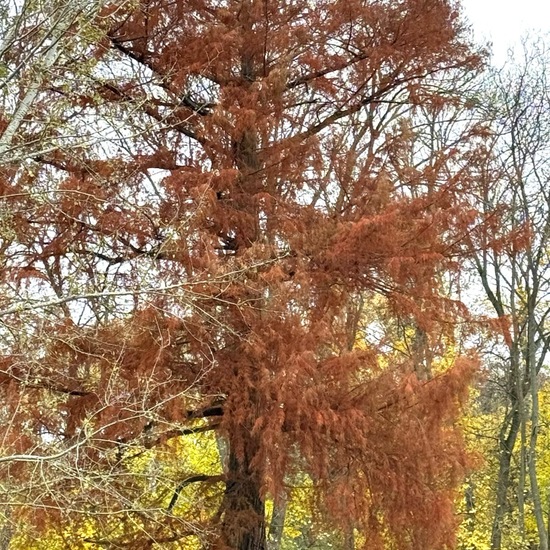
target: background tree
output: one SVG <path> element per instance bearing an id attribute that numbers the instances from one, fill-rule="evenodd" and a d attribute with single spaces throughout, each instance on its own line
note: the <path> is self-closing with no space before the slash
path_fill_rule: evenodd
<path id="1" fill-rule="evenodd" d="M 0 152 L 4 163 L 20 162 L 45 152 L 51 152 L 60 148 L 75 146 L 75 141 L 70 134 L 60 132 L 58 127 L 74 117 L 74 112 L 63 111 L 69 106 L 61 100 L 71 81 L 86 80 L 87 70 L 93 65 L 86 58 L 86 51 L 97 37 L 96 18 L 105 2 L 55 2 L 45 3 L 28 0 L 17 0 L 13 2 L 3 1 L 0 5 L 0 23 L 3 38 L 0 44 L 0 67 L 1 75 L 2 121 L 0 141 Z M 52 96 L 45 94 L 46 89 L 57 93 L 55 105 L 52 104 Z M 81 139 L 78 145 L 82 146 L 87 142 Z M 93 141 L 98 141 L 99 136 L 95 134 Z"/>
<path id="2" fill-rule="evenodd" d="M 548 54 L 544 39 L 526 40 L 502 71 L 492 70 L 486 78 L 482 91 L 473 96 L 480 117 L 490 126 L 493 137 L 485 162 L 474 166 L 480 186 L 476 202 L 486 221 L 472 236 L 474 266 L 489 309 L 480 303 L 473 305 L 479 314 L 489 311 L 499 320 L 495 336 L 487 338 L 487 333 L 479 332 L 485 340 L 484 360 L 487 377 L 479 398 L 478 409 L 481 414 L 491 413 L 499 419 L 498 431 L 477 430 L 480 437 L 494 437 L 497 463 L 490 457 L 484 476 L 493 467 L 496 471 L 490 547 L 494 550 L 516 547 L 535 540 L 538 548 L 547 548 L 547 497 L 540 492 L 537 456 L 540 449 L 537 441 L 540 428 L 539 393 L 549 346 L 547 320 L 550 311 L 548 299 L 548 251 L 549 205 L 547 192 L 549 112 L 547 81 Z M 526 527 L 526 519 L 531 515 L 536 519 L 536 534 Z"/>

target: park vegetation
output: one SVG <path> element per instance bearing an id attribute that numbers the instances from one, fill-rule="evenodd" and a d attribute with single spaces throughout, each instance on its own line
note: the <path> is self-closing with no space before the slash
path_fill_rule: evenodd
<path id="1" fill-rule="evenodd" d="M 492 68 L 489 49 L 475 44 L 459 3 L 448 0 L 55 0 L 0 0 L 0 550 L 100 549 L 319 550 L 547 550 L 550 515 L 550 391 L 547 362 L 550 345 L 550 81 L 550 53 L 544 37 L 527 39 L 503 69 Z"/>

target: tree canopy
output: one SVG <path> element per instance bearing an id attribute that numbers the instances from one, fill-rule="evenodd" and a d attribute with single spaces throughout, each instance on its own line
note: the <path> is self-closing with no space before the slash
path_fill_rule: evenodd
<path id="1" fill-rule="evenodd" d="M 2 52 L 4 103 L 0 113 L 1 274 L 0 285 L 2 426 L 0 472 L 7 525 L 24 523 L 41 532 L 57 525 L 57 536 L 72 548 L 203 548 L 265 550 L 277 529 L 276 520 L 291 498 L 309 499 L 310 513 L 335 529 L 352 548 L 451 549 L 458 521 L 453 506 L 465 471 L 473 463 L 456 422 L 478 360 L 457 343 L 457 324 L 468 317 L 462 302 L 450 291 L 475 234 L 486 222 L 471 201 L 478 188 L 474 169 L 485 156 L 483 125 L 456 126 L 451 140 L 420 142 L 420 113 L 441 117 L 466 101 L 447 83 L 476 73 L 481 65 L 455 3 L 445 0 L 237 0 L 146 0 L 44 8 L 40 2 L 21 2 L 2 15 L 7 28 L 16 28 Z"/>

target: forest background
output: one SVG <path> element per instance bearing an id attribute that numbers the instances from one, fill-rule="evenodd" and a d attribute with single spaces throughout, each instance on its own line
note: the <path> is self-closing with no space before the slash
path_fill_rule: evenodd
<path id="1" fill-rule="evenodd" d="M 475 42 L 459 3 L 442 0 L 187 0 L 67 1 L 16 0 L 0 2 L 0 549 L 231 549 L 235 550 L 370 549 L 547 550 L 550 521 L 549 250 L 550 45 L 545 35 L 525 38 L 501 69 L 492 65 L 489 50 Z"/>

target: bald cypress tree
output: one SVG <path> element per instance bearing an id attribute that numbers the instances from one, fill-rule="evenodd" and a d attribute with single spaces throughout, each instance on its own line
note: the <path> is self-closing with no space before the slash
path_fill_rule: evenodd
<path id="1" fill-rule="evenodd" d="M 463 202 L 470 181 L 448 169 L 461 147 L 444 150 L 425 168 L 412 166 L 408 153 L 412 138 L 409 122 L 418 103 L 439 108 L 451 99 L 430 83 L 448 70 L 474 70 L 480 62 L 465 40 L 455 4 L 444 0 L 358 1 L 246 0 L 231 2 L 150 0 L 105 8 L 97 21 L 95 41 L 83 53 L 90 65 L 85 77 L 71 80 L 74 58 L 58 71 L 58 82 L 41 89 L 44 106 L 63 98 L 58 135 L 102 130 L 105 139 L 70 149 L 65 144 L 32 155 L 22 167 L 7 165 L 1 170 L 5 218 L 3 384 L 6 452 L 30 454 L 49 468 L 48 488 L 33 499 L 36 508 L 98 517 L 107 512 L 138 521 L 140 530 L 99 534 L 97 538 L 139 548 L 201 534 L 205 547 L 256 550 L 266 549 L 266 498 L 280 498 L 290 475 L 303 471 L 311 480 L 319 507 L 343 529 L 358 528 L 370 550 L 392 539 L 399 548 L 442 548 L 451 543 L 455 525 L 451 499 L 466 463 L 459 431 L 453 426 L 473 363 L 462 358 L 447 373 L 418 377 L 412 360 L 393 353 L 386 338 L 367 336 L 385 323 L 359 305 L 378 303 L 389 319 L 414 319 L 426 338 L 450 329 L 458 307 L 442 294 L 439 271 L 456 268 L 457 245 L 471 222 Z M 169 449 L 168 442 L 213 431 L 226 451 L 221 475 L 196 474 L 174 483 L 151 510 L 142 509 L 133 482 L 110 474 L 136 449 Z M 213 509 L 184 516 L 175 512 L 182 490 L 203 484 Z M 33 494 L 33 466 L 14 456 L 1 465 Z M 62 456 L 63 476 L 36 455 L 51 455 L 54 446 Z M 44 130 L 30 124 L 18 139 L 24 145 L 40 138 Z M 103 482 L 83 483 L 81 473 Z"/>

